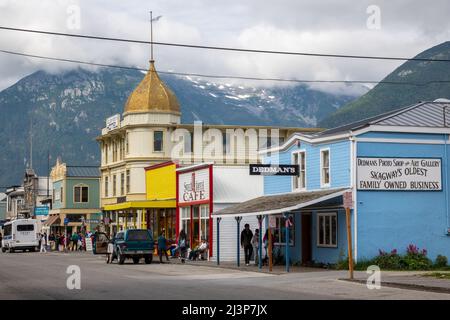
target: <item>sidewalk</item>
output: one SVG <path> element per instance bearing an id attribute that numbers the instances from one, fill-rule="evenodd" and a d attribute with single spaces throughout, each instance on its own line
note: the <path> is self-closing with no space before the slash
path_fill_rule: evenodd
<path id="1" fill-rule="evenodd" d="M 268 266 L 264 266 L 260 269 L 253 262 L 248 266 L 245 265 L 245 263 L 241 263 L 239 267 L 237 266 L 236 262 L 232 262 L 228 261 L 220 262 L 219 266 L 216 261 L 212 260 L 209 261 L 205 260 L 198 260 L 194 261 L 186 260 L 185 264 L 192 265 L 196 265 L 200 266 L 222 268 L 227 269 L 238 270 L 248 272 L 259 272 L 272 274 L 276 275 L 280 275 L 292 273 L 321 272 L 328 271 L 328 269 L 322 268 L 317 268 L 297 266 L 290 266 L 290 273 L 286 272 L 285 265 L 274 265 L 271 272 Z M 181 264 L 181 260 L 177 258 L 173 259 L 170 259 L 170 262 L 176 264 Z M 162 260 L 165 262 L 165 259 Z"/>
<path id="2" fill-rule="evenodd" d="M 381 271 L 381 286 L 394 287 L 413 290 L 430 291 L 430 292 L 445 293 L 450 294 L 450 279 L 441 279 L 430 276 L 424 276 L 433 272 L 434 271 Z M 353 280 L 342 278 L 341 280 L 360 283 L 366 285 L 368 275 L 364 272 L 355 272 L 354 278 Z M 450 273 L 444 271 L 441 273 Z"/>

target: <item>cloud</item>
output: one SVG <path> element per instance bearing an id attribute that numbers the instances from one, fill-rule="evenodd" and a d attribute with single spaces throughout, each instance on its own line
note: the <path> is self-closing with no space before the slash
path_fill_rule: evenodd
<path id="1" fill-rule="evenodd" d="M 145 40 L 149 39 L 149 11 L 153 10 L 154 16 L 163 16 L 154 25 L 155 41 L 294 51 L 369 55 L 386 55 L 411 57 L 432 46 L 447 40 L 450 35 L 450 20 L 446 18 L 450 8 L 449 1 L 434 1 L 432 5 L 418 0 L 380 1 L 362 1 L 340 0 L 306 1 L 282 0 L 263 3 L 256 0 L 240 1 L 234 0 L 218 3 L 205 0 L 192 0 L 188 4 L 181 0 L 153 0 L 150 8 L 146 2 L 135 0 L 122 1 L 114 0 L 87 1 L 65 0 L 54 1 L 0 0 L 0 25 Z M 350 80 L 380 80 L 402 62 L 352 60 L 228 52 L 156 46 L 155 55 L 158 69 L 184 72 L 262 77 L 291 78 L 317 80 L 339 79 Z M 0 31 L 0 49 L 97 62 L 147 67 L 149 58 L 149 46 L 132 44 Z M 0 53 L 0 67 L 2 71 L 0 89 L 7 87 L 25 75 L 40 69 L 56 72 L 77 66 L 69 64 L 11 56 Z M 366 12 L 367 7 L 372 4 L 379 6 L 381 14 L 381 28 L 377 30 L 368 29 L 366 23 L 369 16 Z M 351 92 L 356 89 L 342 85 L 315 85 L 318 89 L 337 92 Z M 262 86 L 274 84 L 257 82 Z"/>

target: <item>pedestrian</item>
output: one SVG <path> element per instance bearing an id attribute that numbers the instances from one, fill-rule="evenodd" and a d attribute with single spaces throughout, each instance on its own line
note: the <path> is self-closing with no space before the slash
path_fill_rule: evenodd
<path id="1" fill-rule="evenodd" d="M 45 236 L 44 234 L 40 234 L 40 253 L 45 253 L 47 252 L 46 247 Z"/>
<path id="2" fill-rule="evenodd" d="M 107 248 L 107 258 L 106 263 L 108 264 L 112 263 L 115 257 L 114 250 L 114 242 L 113 238 L 109 240 Z"/>
<path id="3" fill-rule="evenodd" d="M 166 239 L 164 234 L 165 232 L 164 228 L 157 240 L 158 244 L 158 252 L 160 263 L 164 263 L 162 261 L 162 256 L 164 252 L 167 261 L 169 261 L 169 258 L 167 252 L 167 239 Z"/>
<path id="4" fill-rule="evenodd" d="M 187 240 L 187 236 L 183 228 L 180 232 L 178 239 L 178 246 L 180 254 L 180 258 L 182 263 L 185 263 L 187 248 L 188 247 Z"/>
<path id="5" fill-rule="evenodd" d="M 55 249 L 55 237 L 54 233 L 51 233 L 49 237 L 50 251 L 54 251 Z"/>
<path id="6" fill-rule="evenodd" d="M 65 249 L 65 236 L 63 233 L 61 236 L 60 234 L 59 241 L 59 251 L 64 251 Z"/>
<path id="7" fill-rule="evenodd" d="M 71 251 L 75 251 L 77 250 L 78 240 L 78 234 L 75 232 L 74 231 L 71 237 Z"/>
<path id="8" fill-rule="evenodd" d="M 265 252 L 265 256 L 263 260 L 263 264 L 268 264 L 268 259 L 269 259 L 268 255 L 269 243 L 269 229 L 266 229 L 265 236 L 264 234 L 263 241 Z M 274 238 L 272 233 L 271 231 L 272 247 L 272 251 L 273 253 L 274 243 Z"/>
<path id="9" fill-rule="evenodd" d="M 55 247 L 56 251 L 59 251 L 60 239 L 61 236 L 60 235 L 58 231 L 55 237 Z"/>
<path id="10" fill-rule="evenodd" d="M 241 233 L 241 246 L 244 250 L 245 258 L 245 262 L 246 266 L 249 266 L 249 263 L 253 250 L 252 242 L 253 234 L 250 228 L 249 224 L 245 224 L 244 229 Z"/>
<path id="11" fill-rule="evenodd" d="M 255 259 L 255 265 L 258 265 L 259 261 L 259 229 L 255 229 L 255 231 L 254 235 L 252 239 L 252 244 L 255 254 L 254 253 Z"/>
<path id="12" fill-rule="evenodd" d="M 41 233 L 37 233 L 38 241 L 38 247 L 40 250 L 41 246 L 42 240 L 42 235 Z"/>
<path id="13" fill-rule="evenodd" d="M 78 251 L 82 251 L 83 249 L 82 243 L 83 245 L 82 239 L 82 235 L 80 231 L 77 235 L 78 239 L 77 237 L 77 249 Z"/>

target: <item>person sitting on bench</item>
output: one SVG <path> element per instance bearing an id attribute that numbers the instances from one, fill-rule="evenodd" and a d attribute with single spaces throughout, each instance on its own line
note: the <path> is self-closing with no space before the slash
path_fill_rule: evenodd
<path id="1" fill-rule="evenodd" d="M 196 260 L 200 254 L 204 253 L 208 248 L 208 245 L 205 239 L 202 239 L 202 240 L 201 244 L 190 252 L 189 256 L 189 260 Z"/>

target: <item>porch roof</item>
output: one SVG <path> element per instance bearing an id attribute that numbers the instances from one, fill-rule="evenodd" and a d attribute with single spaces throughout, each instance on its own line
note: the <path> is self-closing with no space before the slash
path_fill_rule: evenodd
<path id="1" fill-rule="evenodd" d="M 342 195 L 346 192 L 352 190 L 348 188 L 341 188 L 339 189 L 331 189 L 316 191 L 295 192 L 273 195 L 261 196 L 220 210 L 213 213 L 213 216 L 218 217 L 249 216 L 250 215 L 268 215 L 291 211 L 313 205 Z"/>

